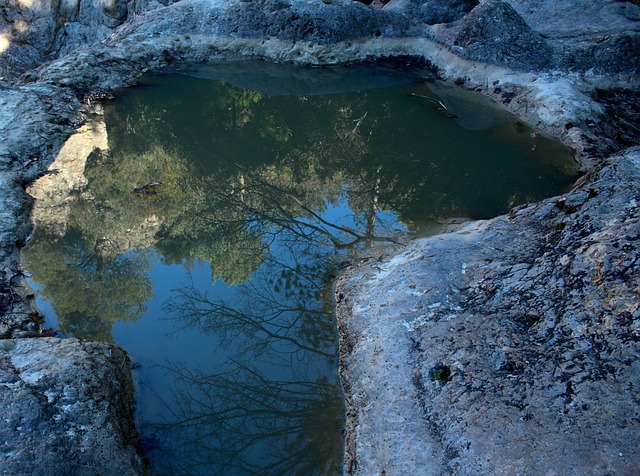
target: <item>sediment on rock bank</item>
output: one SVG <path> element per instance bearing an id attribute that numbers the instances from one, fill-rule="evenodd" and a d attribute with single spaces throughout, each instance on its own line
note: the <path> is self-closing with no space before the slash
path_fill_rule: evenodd
<path id="1" fill-rule="evenodd" d="M 0 216 L 0 251 L 13 306 L 21 306 L 19 247 L 29 235 L 28 200 L 21 188 L 46 170 L 95 97 L 133 83 L 145 71 L 162 68 L 174 62 L 252 57 L 317 65 L 355 62 L 383 57 L 411 56 L 423 58 L 444 78 L 490 95 L 526 122 L 571 144 L 588 173 L 580 187 L 566 196 L 515 210 L 512 215 L 429 241 L 417 242 L 378 263 L 384 272 L 361 266 L 342 278 L 340 320 L 345 385 L 352 410 L 346 469 L 368 472 L 412 467 L 422 474 L 484 473 L 508 474 L 527 466 L 533 474 L 560 468 L 631 474 L 638 465 L 637 396 L 621 384 L 637 382 L 637 199 L 637 149 L 607 158 L 612 152 L 637 143 L 637 113 L 623 114 L 619 107 L 638 84 L 638 22 L 640 7 L 634 2 L 543 1 L 534 11 L 526 2 L 390 1 L 382 10 L 348 2 L 261 1 L 257 2 L 184 0 L 180 2 L 73 2 L 63 5 L 43 2 L 10 2 L 0 13 L 0 129 L 0 182 L 3 186 Z M 3 410 L 17 402 L 38 401 L 38 405 L 19 407 L 34 411 L 5 429 L 6 448 L 3 463 L 9 474 L 19 474 L 29 453 L 17 454 L 18 442 L 35 441 L 41 429 L 56 441 L 40 447 L 31 467 L 35 474 L 66 474 L 88 470 L 111 475 L 110 460 L 122 462 L 123 475 L 145 472 L 132 447 L 136 437 L 130 424 L 130 377 L 124 356 L 115 347 L 71 341 L 6 339 L 2 344 Z M 4 338 L 37 334 L 27 308 L 11 307 L 3 318 Z M 73 355 L 72 363 L 91 362 L 73 381 L 65 380 L 65 359 Z M 112 382 L 109 393 L 95 400 L 96 378 Z M 77 420 L 56 406 L 76 403 Z M 104 437 L 111 444 L 95 447 L 90 439 Z M 388 362 L 397 362 L 391 375 L 386 374 Z M 576 454 L 564 462 L 557 459 L 564 454 Z M 589 456 L 582 448 L 597 448 Z"/>

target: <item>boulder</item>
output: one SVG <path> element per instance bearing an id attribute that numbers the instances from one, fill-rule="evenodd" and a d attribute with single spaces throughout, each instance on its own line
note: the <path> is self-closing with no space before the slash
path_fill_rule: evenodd
<path id="1" fill-rule="evenodd" d="M 438 25 L 433 28 L 434 39 L 448 45 L 458 54 L 466 58 L 485 63 L 508 66 L 513 69 L 532 70 L 537 70 L 549 67 L 552 63 L 553 51 L 542 36 L 531 28 L 524 20 L 508 3 L 497 0 L 490 0 L 477 6 L 468 14 L 458 21 L 444 25 Z"/>
<path id="2" fill-rule="evenodd" d="M 5 475 L 63 476 L 74 475 L 139 475 L 145 473 L 145 466 L 134 448 L 138 435 L 133 422 L 133 384 L 130 373 L 130 360 L 122 349 L 107 344 L 83 342 L 77 339 L 40 338 L 36 339 L 0 339 L 0 407 L 3 413 L 3 424 L 0 428 L 0 439 L 2 446 L 0 465 Z"/>
<path id="3" fill-rule="evenodd" d="M 637 53 L 640 48 L 640 6 L 638 2 L 614 0 L 603 0 L 596 3 L 582 0 L 542 0 L 534 4 L 526 0 L 506 0 L 534 30 L 540 33 L 554 49 L 555 64 L 557 69 L 582 72 L 589 71 L 598 74 L 631 74 L 637 76 L 640 71 L 640 57 Z"/>

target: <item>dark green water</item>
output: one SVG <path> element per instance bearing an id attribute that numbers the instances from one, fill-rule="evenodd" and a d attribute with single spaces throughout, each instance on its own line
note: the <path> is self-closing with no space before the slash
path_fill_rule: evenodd
<path id="1" fill-rule="evenodd" d="M 119 92 L 115 100 L 103 106 L 109 150 L 92 152 L 84 167 L 85 185 L 66 196 L 69 209 L 63 214 L 36 208 L 36 231 L 23 256 L 49 323 L 65 335 L 115 342 L 127 349 L 136 365 L 137 417 L 143 436 L 143 446 L 156 474 L 333 474 L 341 472 L 343 405 L 338 377 L 335 326 L 331 300 L 333 280 L 341 264 L 368 246 L 435 232 L 441 221 L 454 217 L 487 218 L 505 212 L 514 205 L 560 193 L 577 179 L 575 165 L 565 148 L 538 135 L 485 102 L 456 88 L 371 69 L 310 70 L 245 63 L 146 77 L 139 86 Z M 145 189 L 145 194 L 130 192 L 156 179 L 163 184 Z M 54 186 L 63 173 L 46 177 Z"/>

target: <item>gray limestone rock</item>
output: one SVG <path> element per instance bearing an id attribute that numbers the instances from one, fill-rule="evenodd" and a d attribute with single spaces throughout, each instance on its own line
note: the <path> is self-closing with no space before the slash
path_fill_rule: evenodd
<path id="1" fill-rule="evenodd" d="M 634 117 L 608 121 L 619 100 L 605 107 L 597 100 L 596 88 L 638 87 L 638 7 L 629 1 L 545 0 L 534 4 L 521 0 L 476 2 L 472 1 L 395 1 L 381 9 L 343 0 L 272 0 L 215 2 L 207 0 L 107 2 L 35 0 L 31 2 L 12 0 L 0 6 L 0 98 L 0 261 L 8 281 L 20 284 L 19 247 L 27 239 L 29 202 L 22 189 L 48 167 L 86 111 L 92 95 L 134 83 L 145 71 L 161 69 L 175 61 L 205 62 L 217 59 L 253 57 L 305 64 L 349 63 L 389 56 L 418 56 L 431 64 L 442 76 L 493 96 L 520 118 L 575 147 L 588 174 L 579 188 L 565 196 L 515 210 L 510 216 L 468 226 L 459 232 L 412 243 L 405 249 L 367 258 L 341 280 L 338 297 L 343 378 L 350 407 L 346 468 L 366 474 L 511 474 L 515 473 L 634 474 L 638 466 L 638 268 L 638 149 L 630 150 L 595 169 L 616 139 L 607 136 L 626 121 L 625 141 L 633 143 Z M 0 406 L 9 423 L 3 430 L 3 467 L 10 474 L 137 474 L 144 471 L 133 447 L 130 376 L 122 349 L 77 341 L 10 339 L 0 343 Z M 0 338 L 38 333 L 26 302 L 0 322 Z M 596 122 L 609 122 L 609 127 L 591 127 Z"/>
<path id="2" fill-rule="evenodd" d="M 509 216 L 471 224 L 455 233 L 418 240 L 391 257 L 367 258 L 339 279 L 338 314 L 341 339 L 341 372 L 347 388 L 351 431 L 347 446 L 357 463 L 357 474 L 553 474 L 635 474 L 640 460 L 638 440 L 640 433 L 640 304 L 636 298 L 640 285 L 640 218 L 638 181 L 640 177 L 640 147 L 611 158 L 611 162 L 566 196 L 515 209 Z"/>
<path id="3" fill-rule="evenodd" d="M 636 54 L 640 47 L 639 41 L 640 27 L 640 6 L 636 2 L 612 0 L 593 2 L 574 0 L 544 0 L 534 3 L 524 0 L 507 0 L 533 29 L 540 33 L 554 49 L 554 62 L 559 69 L 577 71 L 589 71 L 612 74 L 619 72 L 636 75 L 640 72 L 640 55 Z"/>
<path id="4" fill-rule="evenodd" d="M 435 27 L 433 31 L 436 39 L 450 45 L 461 56 L 485 63 L 504 65 L 518 69 L 543 69 L 551 65 L 553 51 L 541 35 L 530 27 L 524 20 L 508 3 L 497 0 L 491 0 L 481 4 L 473 9 L 470 13 L 454 23 Z"/>
<path id="5" fill-rule="evenodd" d="M 136 1 L 120 0 L 109 1 L 73 0 L 56 1 L 48 0 L 7 0 L 0 9 L 0 75 L 6 78 L 15 79 L 21 74 L 47 61 L 64 55 L 84 45 L 99 41 L 109 36 L 115 29 L 137 13 L 148 7 L 147 0 Z"/>
<path id="6" fill-rule="evenodd" d="M 0 404 L 3 416 L 3 424 L 0 428 L 0 440 L 2 444 L 0 463 L 3 475 L 22 475 L 26 474 L 48 476 L 89 475 L 138 475 L 144 473 L 144 465 L 133 446 L 138 437 L 132 420 L 133 400 L 133 383 L 131 379 L 129 358 L 122 349 L 101 343 L 88 343 L 73 339 L 41 338 L 0 340 Z"/>
<path id="7" fill-rule="evenodd" d="M 33 180 L 45 170 L 41 166 L 42 160 L 53 159 L 53 152 L 60 148 L 67 134 L 73 132 L 73 125 L 79 120 L 78 101 L 67 92 L 43 84 L 16 88 L 0 87 L 0 107 L 4 113 L 0 115 L 0 133 L 3 139 L 0 143 L 0 180 L 3 192 L 0 196 L 0 262 L 5 263 L 16 250 L 16 246 L 24 243 L 31 229 L 31 224 L 29 219 L 30 199 L 24 192 L 24 188 L 29 181 Z M 54 98 L 62 104 L 50 102 Z"/>

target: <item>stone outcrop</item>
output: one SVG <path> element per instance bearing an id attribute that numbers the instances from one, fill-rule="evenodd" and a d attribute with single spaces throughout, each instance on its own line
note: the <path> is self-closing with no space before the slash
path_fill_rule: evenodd
<path id="1" fill-rule="evenodd" d="M 363 474 L 484 474 L 634 474 L 640 461 L 638 438 L 640 434 L 640 305 L 637 298 L 640 287 L 639 201 L 640 147 L 615 157 L 568 195 L 513 210 L 508 216 L 469 225 L 456 232 L 414 242 L 388 256 L 367 257 L 341 277 L 337 287 L 343 372 L 352 422 L 352 439 L 347 445 Z"/>
<path id="2" fill-rule="evenodd" d="M 478 61 L 524 70 L 556 70 L 566 72 L 587 72 L 606 75 L 625 74 L 637 76 L 640 71 L 640 59 L 636 53 L 640 47 L 640 6 L 631 2 L 608 0 L 596 4 L 571 0 L 537 2 L 534 7 L 531 2 L 516 0 L 488 0 L 480 4 L 467 15 L 452 23 L 435 25 L 430 29 L 433 39 L 448 45 L 461 56 Z"/>
<path id="3" fill-rule="evenodd" d="M 131 417 L 133 405 L 133 383 L 130 373 L 130 360 L 122 349 L 102 343 L 87 343 L 74 339 L 41 338 L 0 340 L 0 404 L 3 414 L 3 424 L 0 430 L 2 449 L 0 464 L 5 475 L 20 475 L 27 474 L 47 476 L 86 475 L 135 475 L 144 473 L 144 465 L 131 443 L 136 437 L 136 430 Z"/>
<path id="4" fill-rule="evenodd" d="M 587 175 L 573 193 L 515 210 L 510 216 L 470 225 L 456 233 L 411 243 L 405 250 L 387 250 L 360 263 L 341 278 L 337 296 L 341 335 L 342 371 L 350 407 L 346 470 L 369 474 L 478 474 L 497 473 L 635 474 L 638 467 L 638 372 L 637 194 L 639 150 L 630 148 L 610 157 L 612 152 L 637 143 L 637 115 L 624 113 L 637 102 L 624 88 L 638 88 L 640 12 L 637 2 L 570 0 L 525 1 L 395 0 L 380 8 L 344 0 L 170 1 L 9 0 L 0 7 L 0 261 L 2 265 L 2 321 L 0 407 L 12 422 L 3 431 L 5 473 L 62 474 L 139 474 L 145 471 L 134 449 L 136 435 L 131 424 L 131 388 L 126 357 L 118 347 L 53 339 L 15 339 L 38 334 L 39 316 L 30 314 L 30 298 L 21 284 L 19 249 L 28 239 L 30 202 L 22 188 L 45 171 L 98 95 L 133 83 L 145 72 L 183 61 L 194 62 L 252 57 L 282 62 L 325 65 L 404 56 L 419 57 L 443 78 L 491 96 L 523 120 L 573 147 Z"/>
<path id="5" fill-rule="evenodd" d="M 0 38 L 4 39 L 4 47 L 0 44 L 0 76 L 15 79 L 25 72 L 42 64 L 71 52 L 80 47 L 102 40 L 112 34 L 116 28 L 146 9 L 162 6 L 160 2 L 149 2 L 145 0 L 116 0 L 94 1 L 72 0 L 55 1 L 47 0 L 9 0 L 0 7 Z"/>
<path id="6" fill-rule="evenodd" d="M 435 36 L 439 41 L 449 45 L 462 56 L 482 62 L 499 65 L 508 65 L 513 68 L 539 70 L 552 65 L 553 49 L 540 34 L 532 29 L 516 11 L 507 3 L 497 0 L 492 0 L 478 6 L 457 22 L 434 27 Z"/>
<path id="7" fill-rule="evenodd" d="M 509 0 L 509 4 L 518 12 L 531 28 L 540 33 L 554 50 L 555 61 L 559 69 L 566 71 L 586 71 L 603 74 L 629 73 L 637 76 L 640 71 L 640 62 L 637 53 L 639 46 L 638 32 L 640 31 L 640 4 L 636 1 L 605 0 L 597 3 L 568 0 L 542 0 L 534 6 L 527 0 Z"/>

